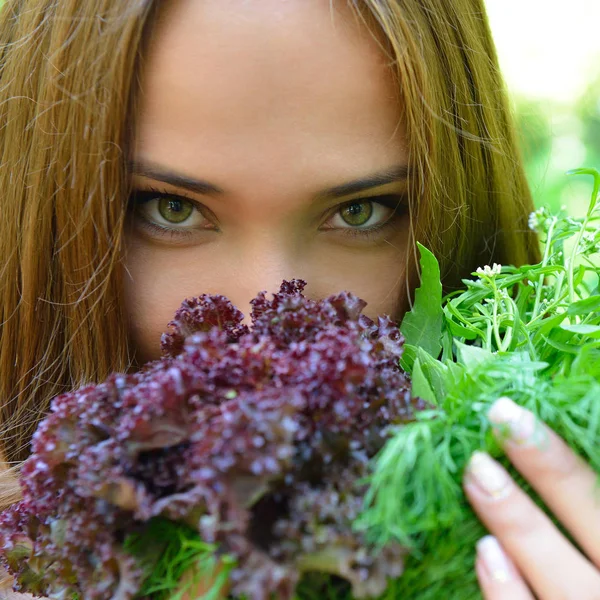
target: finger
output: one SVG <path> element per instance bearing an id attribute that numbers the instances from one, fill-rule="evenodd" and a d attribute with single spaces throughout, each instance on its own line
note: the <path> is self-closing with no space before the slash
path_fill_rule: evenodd
<path id="1" fill-rule="evenodd" d="M 476 574 L 485 600 L 534 600 L 533 596 L 522 577 L 495 537 L 491 536 L 486 536 L 479 541 L 477 545 Z"/>
<path id="2" fill-rule="evenodd" d="M 500 434 L 505 452 L 515 467 L 535 489 L 551 511 L 563 524 L 593 563 L 600 568 L 600 491 L 597 484 L 598 478 L 592 469 L 568 447 L 560 437 L 544 424 L 537 420 L 534 415 L 507 398 L 500 398 L 492 407 L 489 413 L 490 420 L 496 427 Z"/>
<path id="3" fill-rule="evenodd" d="M 600 588 L 600 575 L 597 570 L 562 534 L 551 521 L 515 483 L 503 467 L 486 454 L 478 452 L 474 454 L 468 466 L 464 482 L 465 492 L 479 518 L 502 545 L 534 592 L 543 599 L 571 598 L 575 589 L 579 600 L 597 599 L 597 593 Z"/>

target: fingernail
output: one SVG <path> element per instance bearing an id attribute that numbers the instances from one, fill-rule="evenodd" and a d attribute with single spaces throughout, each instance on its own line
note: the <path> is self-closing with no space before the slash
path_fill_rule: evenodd
<path id="1" fill-rule="evenodd" d="M 482 561 L 488 573 L 493 580 L 504 583 L 512 579 L 510 566 L 510 562 L 496 538 L 492 536 L 486 536 L 477 542 L 476 547 L 478 555 Z"/>
<path id="2" fill-rule="evenodd" d="M 483 452 L 475 452 L 472 456 L 467 466 L 466 474 L 468 478 L 472 479 L 485 494 L 496 499 L 504 497 L 509 493 L 511 480 L 509 476 L 496 461 L 495 461 L 487 454 Z"/>
<path id="3" fill-rule="evenodd" d="M 542 441 L 544 437 L 544 431 L 542 426 L 531 412 L 521 407 L 507 397 L 501 397 L 493 404 L 488 413 L 488 417 L 490 421 L 501 433 L 506 432 L 510 440 L 520 445 L 534 444 Z"/>

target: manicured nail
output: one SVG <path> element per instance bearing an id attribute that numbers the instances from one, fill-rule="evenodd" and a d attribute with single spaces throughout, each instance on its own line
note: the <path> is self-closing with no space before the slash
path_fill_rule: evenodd
<path id="1" fill-rule="evenodd" d="M 492 536 L 486 536 L 480 539 L 476 545 L 477 553 L 484 565 L 490 577 L 497 582 L 509 582 L 512 578 L 509 560 L 503 550 L 496 538 Z"/>
<path id="2" fill-rule="evenodd" d="M 510 440 L 520 445 L 530 445 L 537 444 L 544 440 L 544 430 L 541 424 L 530 411 L 526 410 L 518 405 L 509 398 L 501 397 L 493 404 L 488 413 L 488 417 L 493 425 L 502 433 L 506 432 Z"/>
<path id="3" fill-rule="evenodd" d="M 467 466 L 466 475 L 470 479 L 487 495 L 496 499 L 504 497 L 510 492 L 510 477 L 502 467 L 487 454 L 483 452 L 475 452 L 472 456 Z"/>

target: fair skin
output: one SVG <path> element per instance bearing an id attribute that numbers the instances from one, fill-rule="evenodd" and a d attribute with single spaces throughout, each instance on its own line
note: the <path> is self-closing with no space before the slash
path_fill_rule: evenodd
<path id="1" fill-rule="evenodd" d="M 277 291 L 282 280 L 298 277 L 308 280 L 307 295 L 318 298 L 347 289 L 366 300 L 369 317 L 384 313 L 400 318 L 406 308 L 406 279 L 414 283 L 414 269 L 404 269 L 409 246 L 409 222 L 405 210 L 392 208 L 403 200 L 406 184 L 402 179 L 335 197 L 325 191 L 406 166 L 407 155 L 397 94 L 375 40 L 342 4 L 323 0 L 175 0 L 165 3 L 146 58 L 133 161 L 211 184 L 193 192 L 173 183 L 165 184 L 148 175 L 134 174 L 134 186 L 142 192 L 153 188 L 172 196 L 161 203 L 151 196 L 131 214 L 126 248 L 127 298 L 131 335 L 140 363 L 160 356 L 159 337 L 182 299 L 204 293 L 224 294 L 247 315 L 250 301 L 260 290 Z M 576 599 L 600 599 L 600 502 L 593 472 L 549 429 L 529 435 L 523 426 L 532 416 L 515 415 L 505 401 L 492 408 L 491 421 L 515 424 L 515 438 L 502 442 L 509 459 L 538 492 L 581 549 L 572 545 L 514 483 L 479 454 L 471 463 L 463 483 L 467 497 L 492 536 L 479 545 L 475 568 L 486 600 Z M 149 231 L 146 221 L 188 233 L 187 237 L 165 237 Z M 348 231 L 387 223 L 387 227 L 369 239 L 348 235 Z M 375 195 L 393 201 L 391 207 L 368 202 Z M 180 199 L 187 195 L 195 204 Z"/>

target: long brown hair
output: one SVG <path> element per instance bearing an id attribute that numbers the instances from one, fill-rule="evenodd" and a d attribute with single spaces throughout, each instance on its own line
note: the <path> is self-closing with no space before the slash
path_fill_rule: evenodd
<path id="1" fill-rule="evenodd" d="M 129 183 L 127 168 L 144 45 L 158 2 L 150 0 L 5 0 L 0 12 L 0 109 L 1 139 L 0 188 L 1 192 L 0 247 L 3 263 L 0 279 L 0 306 L 3 313 L 0 329 L 0 445 L 7 463 L 16 466 L 27 456 L 30 437 L 53 395 L 104 378 L 112 371 L 127 371 L 132 363 L 122 298 L 122 237 Z M 526 225 L 532 204 L 515 137 L 508 104 L 482 0 L 346 0 L 375 32 L 396 76 L 406 119 L 412 177 L 411 197 L 415 236 L 439 256 L 447 290 L 479 265 L 494 262 L 520 264 L 539 260 L 537 241 Z M 19 497 L 12 481 L 0 489 L 5 504 Z"/>

